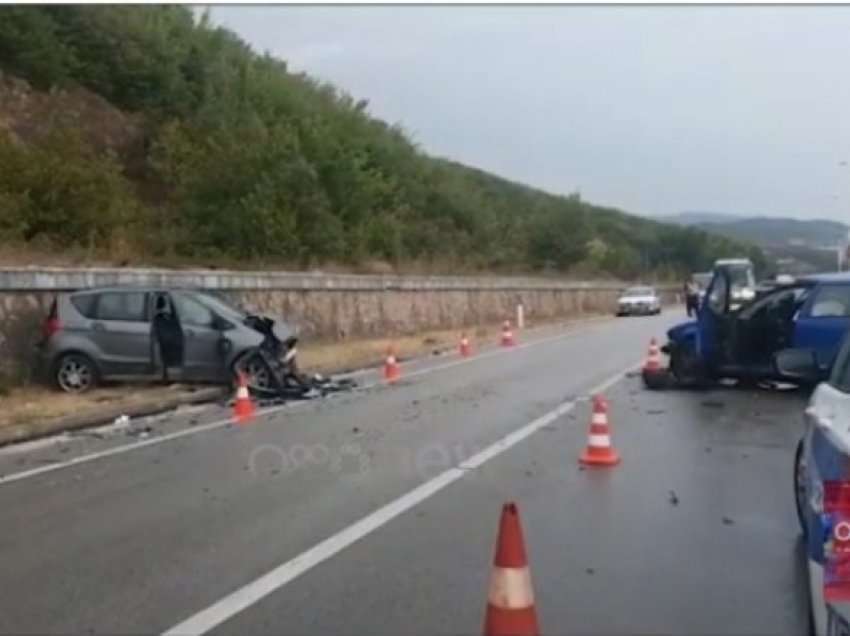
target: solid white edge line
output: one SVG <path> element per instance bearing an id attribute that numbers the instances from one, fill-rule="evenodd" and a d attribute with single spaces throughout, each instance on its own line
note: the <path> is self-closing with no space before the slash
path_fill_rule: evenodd
<path id="1" fill-rule="evenodd" d="M 203 634 L 221 624 L 343 550 L 403 513 L 429 498 L 464 476 L 467 472 L 480 466 L 524 440 L 539 430 L 575 408 L 576 400 L 570 400 L 562 403 L 549 412 L 507 435 L 457 466 L 442 473 L 361 519 L 288 561 L 280 565 L 164 632 L 162 636 L 177 636 Z M 620 381 L 634 366 L 616 374 L 591 390 L 590 394 L 600 393 Z"/>
<path id="2" fill-rule="evenodd" d="M 84 455 L 64 461 L 6 475 L 0 477 L 0 486 L 43 474 L 112 456 L 221 428 L 233 423 L 233 418 L 229 417 L 156 437 L 123 445 Z M 499 355 L 503 355 L 513 351 L 569 338 L 581 334 L 583 329 L 570 331 L 546 338 L 516 345 L 510 348 L 496 349 L 468 358 L 463 358 L 440 365 L 412 371 L 403 375 L 402 379 L 420 376 Z M 312 404 L 311 400 L 299 402 L 292 402 L 281 405 L 258 410 L 256 415 L 258 419 L 284 410 Z M 355 392 L 368 390 L 386 384 L 381 380 L 355 388 Z M 344 373 L 341 377 L 347 377 Z"/>

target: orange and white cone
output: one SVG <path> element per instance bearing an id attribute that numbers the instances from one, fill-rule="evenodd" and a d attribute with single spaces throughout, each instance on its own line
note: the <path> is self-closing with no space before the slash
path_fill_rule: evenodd
<path id="1" fill-rule="evenodd" d="M 238 377 L 238 387 L 236 393 L 236 397 L 234 405 L 234 417 L 237 423 L 244 424 L 251 420 L 255 417 L 255 406 L 251 398 L 248 388 L 247 380 L 244 373 L 239 372 Z"/>
<path id="2" fill-rule="evenodd" d="M 642 369 L 644 373 L 657 373 L 662 371 L 662 365 L 660 351 L 655 338 L 653 337 L 650 342 L 648 354 Z"/>
<path id="3" fill-rule="evenodd" d="M 583 454 L 579 457 L 579 462 L 586 465 L 607 466 L 612 466 L 620 462 L 619 455 L 612 445 L 608 417 L 608 404 L 602 396 L 598 395 L 593 397 L 593 408 L 587 447 Z"/>
<path id="4" fill-rule="evenodd" d="M 510 321 L 507 320 L 503 323 L 501 339 L 501 346 L 506 347 L 514 346 L 515 342 L 513 334 L 511 327 Z"/>
<path id="5" fill-rule="evenodd" d="M 465 333 L 463 333 L 460 340 L 459 347 L 459 352 L 462 357 L 469 357 L 471 354 L 471 346 L 468 338 Z"/>
<path id="6" fill-rule="evenodd" d="M 518 508 L 514 502 L 508 502 L 503 507 L 500 522 L 493 568 L 490 581 L 483 636 L 538 636 L 539 630 L 530 573 L 524 543 Z"/>
<path id="7" fill-rule="evenodd" d="M 384 367 L 384 378 L 387 383 L 392 383 L 399 379 L 400 375 L 400 367 L 396 358 L 394 347 L 390 346 L 388 349 Z"/>

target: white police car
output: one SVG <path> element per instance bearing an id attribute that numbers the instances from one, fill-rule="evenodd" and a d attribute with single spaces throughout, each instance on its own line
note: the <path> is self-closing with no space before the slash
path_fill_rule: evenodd
<path id="1" fill-rule="evenodd" d="M 850 635 L 850 333 L 845 338 L 827 381 L 817 385 L 805 413 L 805 432 L 797 448 L 795 459 L 795 499 L 806 546 L 809 585 L 814 633 L 820 636 Z M 814 353 L 804 350 L 788 350 L 778 355 L 777 366 L 794 373 L 802 380 L 818 377 Z"/>

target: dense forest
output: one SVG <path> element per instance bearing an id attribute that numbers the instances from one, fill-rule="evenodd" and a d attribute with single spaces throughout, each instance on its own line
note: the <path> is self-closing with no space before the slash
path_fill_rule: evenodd
<path id="1" fill-rule="evenodd" d="M 370 116 L 367 103 L 304 74 L 290 73 L 285 62 L 256 52 L 233 33 L 210 23 L 209 17 L 181 6 L 28 6 L 0 8 L 0 69 L 43 92 L 81 86 L 143 122 L 143 152 L 133 161 L 96 148 L 72 127 L 57 125 L 25 144 L 0 126 L 0 238 L 4 245 L 35 245 L 54 252 L 78 247 L 130 254 L 138 262 L 264 263 L 295 267 L 337 265 L 355 269 L 371 262 L 436 271 L 565 272 L 634 278 L 640 275 L 670 277 L 707 268 L 715 257 L 747 254 L 761 264 L 763 257 L 759 249 L 696 229 L 663 224 L 585 202 L 578 195 L 555 196 L 449 161 L 427 156 L 398 128 Z"/>

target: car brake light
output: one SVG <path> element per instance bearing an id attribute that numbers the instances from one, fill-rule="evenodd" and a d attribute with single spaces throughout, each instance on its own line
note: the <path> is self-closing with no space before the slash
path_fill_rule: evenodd
<path id="1" fill-rule="evenodd" d="M 50 318 L 45 321 L 43 329 L 43 334 L 45 339 L 49 338 L 54 334 L 59 331 L 63 328 L 61 321 L 57 318 Z"/>
<path id="2" fill-rule="evenodd" d="M 51 307 L 50 312 L 43 325 L 42 332 L 45 340 L 49 338 L 54 334 L 62 329 L 63 325 L 58 316 L 58 308 L 55 300 Z"/>
<path id="3" fill-rule="evenodd" d="M 823 484 L 823 509 L 825 525 L 824 562 L 824 598 L 829 601 L 844 602 L 850 600 L 850 482 L 843 480 L 825 480 Z"/>

